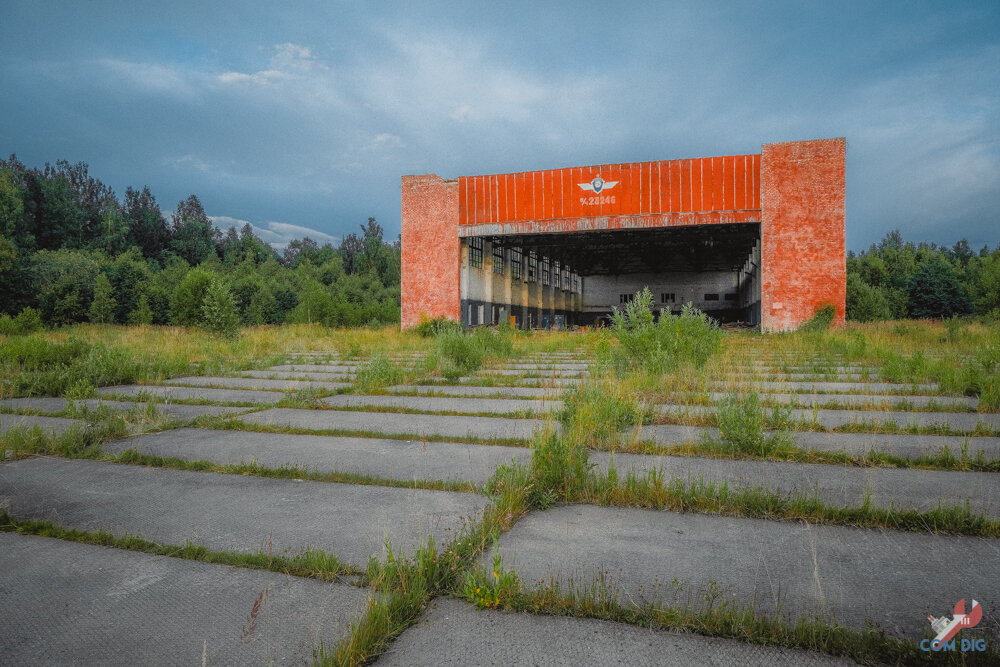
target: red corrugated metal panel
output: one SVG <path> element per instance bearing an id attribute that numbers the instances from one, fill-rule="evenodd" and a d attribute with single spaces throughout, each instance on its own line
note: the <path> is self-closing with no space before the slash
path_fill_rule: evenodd
<path id="1" fill-rule="evenodd" d="M 459 178 L 459 225 L 471 225 L 519 221 L 617 215 L 650 215 L 689 212 L 712 212 L 760 209 L 760 155 L 746 155 L 636 163 L 610 164 L 552 170 Z M 614 186 L 605 185 L 601 192 L 594 192 L 590 185 L 597 176 Z"/>

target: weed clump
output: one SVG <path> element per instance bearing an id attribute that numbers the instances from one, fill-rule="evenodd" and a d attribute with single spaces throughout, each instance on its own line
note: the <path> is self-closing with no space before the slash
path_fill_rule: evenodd
<path id="1" fill-rule="evenodd" d="M 831 326 L 836 316 L 836 309 L 834 305 L 830 304 L 826 304 L 819 307 L 811 318 L 799 326 L 799 331 L 810 332 L 820 332 L 828 330 Z"/>
<path id="2" fill-rule="evenodd" d="M 689 363 L 700 370 L 707 361 L 720 347 L 722 334 L 717 322 L 690 304 L 683 305 L 681 315 L 675 316 L 662 310 L 658 321 L 654 321 L 652 309 L 653 297 L 648 288 L 642 288 L 627 305 L 624 310 L 614 309 L 612 321 L 612 332 L 619 344 L 617 348 L 611 350 L 611 362 L 619 374 L 631 371 L 643 371 L 656 374 L 662 374 L 674 371 L 684 363 Z"/>
<path id="3" fill-rule="evenodd" d="M 555 414 L 567 436 L 590 447 L 605 449 L 614 449 L 610 445 L 617 443 L 623 432 L 643 423 L 650 417 L 650 409 L 639 402 L 634 393 L 628 392 L 622 383 L 606 378 L 596 378 L 570 387 L 562 394 L 563 408 Z"/>
<path id="4" fill-rule="evenodd" d="M 462 327 L 461 323 L 451 319 L 443 317 L 429 319 L 425 314 L 421 314 L 418 325 L 413 330 L 416 334 L 424 338 L 432 338 L 444 333 L 451 331 L 462 331 Z"/>
<path id="5" fill-rule="evenodd" d="M 778 450 L 791 446 L 793 441 L 788 429 L 790 411 L 789 407 L 773 406 L 770 417 L 761 405 L 758 394 L 754 392 L 741 395 L 737 392 L 731 392 L 722 398 L 717 404 L 717 420 L 722 440 L 740 452 L 756 456 L 766 457 Z M 769 427 L 775 430 L 768 433 Z"/>
<path id="6" fill-rule="evenodd" d="M 135 382 L 139 375 L 140 365 L 123 350 L 96 345 L 84 340 L 71 338 L 63 342 L 53 342 L 37 334 L 29 336 L 13 338 L 0 345 L 0 367 L 3 375 L 8 377 L 7 386 L 16 395 L 38 395 L 63 396 L 71 387 L 75 396 L 90 393 L 84 388 Z"/>
<path id="7" fill-rule="evenodd" d="M 31 307 L 26 307 L 14 318 L 7 314 L 0 315 L 0 335 L 14 336 L 25 335 L 41 330 L 43 326 L 39 312 Z"/>
<path id="8" fill-rule="evenodd" d="M 383 353 L 379 352 L 372 356 L 365 365 L 359 368 L 355 380 L 355 387 L 357 391 L 364 393 L 370 393 L 381 390 L 388 386 L 398 383 L 402 378 L 402 374 L 399 368 Z"/>
<path id="9" fill-rule="evenodd" d="M 464 375 L 472 374 L 479 370 L 487 358 L 506 359 L 513 353 L 513 343 L 508 335 L 490 328 L 481 327 L 469 332 L 459 329 L 447 329 L 437 336 L 438 357 L 442 374 L 446 378 L 453 381 Z"/>

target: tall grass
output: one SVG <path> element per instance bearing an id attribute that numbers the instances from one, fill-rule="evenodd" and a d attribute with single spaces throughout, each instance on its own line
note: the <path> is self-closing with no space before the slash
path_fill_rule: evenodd
<path id="1" fill-rule="evenodd" d="M 510 334 L 485 327 L 480 327 L 471 331 L 449 328 L 445 329 L 436 337 L 437 357 L 441 367 L 441 374 L 450 381 L 456 381 L 459 377 L 471 375 L 479 370 L 487 359 L 504 359 L 509 358 L 513 350 Z"/>
<path id="2" fill-rule="evenodd" d="M 719 349 L 722 334 L 716 322 L 690 304 L 684 306 L 680 315 L 675 316 L 666 311 L 661 311 L 659 320 L 655 322 L 652 310 L 653 298 L 648 288 L 642 288 L 623 310 L 615 309 L 613 314 L 612 331 L 619 344 L 610 350 L 612 364 L 620 374 L 630 371 L 643 371 L 655 374 L 671 372 L 686 363 L 700 370 L 711 355 Z"/>

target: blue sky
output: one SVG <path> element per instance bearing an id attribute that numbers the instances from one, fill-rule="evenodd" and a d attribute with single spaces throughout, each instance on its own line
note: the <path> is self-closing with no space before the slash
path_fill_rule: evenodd
<path id="1" fill-rule="evenodd" d="M 608 2 L 408 3 L 401 2 L 233 3 L 175 0 L 168 3 L 113 2 L 0 2 L 0 152 L 36 166 L 59 159 L 88 162 L 91 172 L 123 195 L 125 187 L 149 185 L 165 212 L 193 192 L 220 224 L 250 221 L 264 238 L 277 243 L 305 234 L 334 241 L 374 215 L 393 239 L 399 232 L 401 174 L 434 173 L 444 177 L 594 164 L 760 152 L 761 143 L 841 136 L 847 137 L 847 247 L 860 250 L 897 227 L 907 239 L 951 243 L 966 236 L 975 248 L 1000 243 L 1000 2 L 627 3 L 624 9 Z"/>

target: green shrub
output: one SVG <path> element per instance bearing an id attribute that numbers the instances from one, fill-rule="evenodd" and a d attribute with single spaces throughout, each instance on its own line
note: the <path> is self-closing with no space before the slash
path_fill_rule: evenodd
<path id="1" fill-rule="evenodd" d="M 612 331 L 620 345 L 611 353 L 615 368 L 620 372 L 628 370 L 640 370 L 660 374 L 676 370 L 682 364 L 689 363 L 700 370 L 711 356 L 719 349 L 722 334 L 716 322 L 690 304 L 683 305 L 681 315 L 675 316 L 663 310 L 655 325 L 652 311 L 653 297 L 648 288 L 643 288 L 623 310 L 614 309 L 612 321 Z"/>
<path id="2" fill-rule="evenodd" d="M 570 437 L 548 430 L 537 435 L 534 440 L 531 460 L 532 478 L 527 499 L 530 506 L 545 509 L 561 499 L 570 499 L 586 488 L 588 475 L 594 464 L 589 463 L 587 447 L 581 442 L 574 442 Z"/>
<path id="3" fill-rule="evenodd" d="M 722 439 L 738 451 L 757 456 L 766 456 L 781 448 L 792 444 L 792 439 L 788 431 L 790 408 L 774 406 L 769 419 L 756 392 L 750 392 L 741 396 L 738 392 L 732 392 L 723 397 L 717 404 L 717 421 Z M 774 429 L 771 434 L 767 434 L 766 428 Z"/>
<path id="4" fill-rule="evenodd" d="M 419 322 L 417 326 L 413 328 L 413 331 L 422 337 L 428 338 L 437 336 L 448 331 L 462 331 L 462 323 L 443 317 L 430 319 L 425 314 L 421 314 Z"/>
<path id="5" fill-rule="evenodd" d="M 64 342 L 58 343 L 47 340 L 42 334 L 12 339 L 0 345 L 0 363 L 18 369 L 22 372 L 42 370 L 55 367 L 66 366 L 76 359 L 86 354 L 93 346 L 87 341 L 75 338 L 70 338 Z"/>
<path id="6" fill-rule="evenodd" d="M 802 331 L 812 332 L 828 330 L 832 324 L 836 316 L 836 308 L 831 304 L 826 304 L 819 307 L 811 318 L 800 325 L 799 329 Z"/>
<path id="7" fill-rule="evenodd" d="M 358 391 L 369 393 L 383 389 L 387 386 L 398 383 L 402 378 L 402 373 L 390 359 L 380 352 L 370 358 L 367 363 L 358 370 L 355 380 L 355 387 Z"/>
<path id="8" fill-rule="evenodd" d="M 449 327 L 437 336 L 438 357 L 443 377 L 453 381 L 464 375 L 468 375 L 477 372 L 487 358 L 507 358 L 512 354 L 513 345 L 509 336 L 487 327 L 480 327 L 470 332 Z"/>
<path id="9" fill-rule="evenodd" d="M 5 335 L 12 336 L 29 334 L 41 330 L 43 326 L 40 315 L 37 310 L 27 307 L 22 310 L 16 317 L 12 318 L 7 314 L 0 316 L 0 335 Z"/>
<path id="10" fill-rule="evenodd" d="M 556 415 L 564 430 L 565 435 L 574 441 L 583 443 L 587 446 L 605 449 L 617 442 L 623 432 L 643 423 L 648 411 L 632 394 L 626 393 L 619 382 L 598 379 L 584 382 L 570 387 L 563 394 L 563 407 Z"/>
<path id="11" fill-rule="evenodd" d="M 213 278 L 210 282 L 203 301 L 201 327 L 211 333 L 232 339 L 238 337 L 240 328 L 240 321 L 232 295 L 228 288 L 221 280 Z"/>

